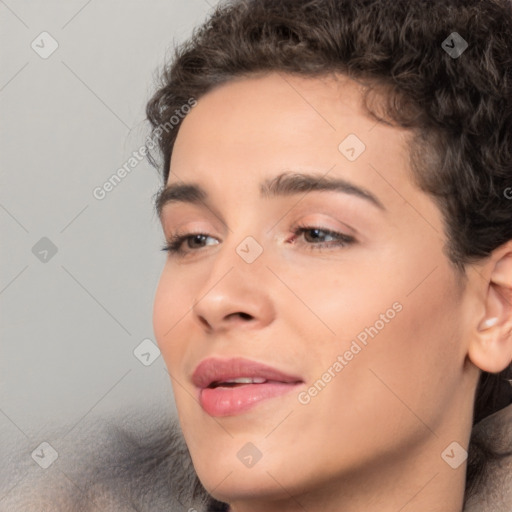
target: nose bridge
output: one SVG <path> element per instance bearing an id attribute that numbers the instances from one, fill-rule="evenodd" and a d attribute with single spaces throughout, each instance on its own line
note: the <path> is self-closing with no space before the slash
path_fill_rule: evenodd
<path id="1" fill-rule="evenodd" d="M 226 232 L 222 246 L 214 257 L 215 258 L 213 274 L 224 273 L 227 267 L 234 267 L 232 272 L 240 273 L 249 278 L 255 274 L 264 279 L 265 269 L 266 252 L 264 248 L 264 239 L 267 228 L 262 221 L 263 215 L 257 211 L 256 206 L 246 203 L 244 207 L 250 211 L 246 214 L 242 211 L 244 206 L 238 202 L 232 209 L 237 212 L 236 217 L 232 219 L 230 227 Z"/>
<path id="2" fill-rule="evenodd" d="M 245 317 L 249 316 L 259 322 L 268 323 L 271 318 L 273 310 L 269 293 L 268 279 L 272 276 L 265 264 L 266 259 L 263 244 L 258 241 L 255 236 L 249 235 L 246 229 L 231 230 L 214 256 L 209 277 L 197 291 L 197 295 L 194 301 L 194 313 L 205 320 L 211 326 L 218 325 L 226 320 L 228 316 L 237 313 Z"/>
<path id="3" fill-rule="evenodd" d="M 209 278 L 204 284 L 203 290 L 205 291 L 213 286 L 217 287 L 221 281 L 230 281 L 230 286 L 240 287 L 242 285 L 257 288 L 259 283 L 262 284 L 265 279 L 265 275 L 268 271 L 265 266 L 265 252 L 262 244 L 253 235 L 238 235 L 236 231 L 231 231 L 216 254 L 212 257 L 213 261 Z M 242 229 L 237 231 L 243 233 Z"/>

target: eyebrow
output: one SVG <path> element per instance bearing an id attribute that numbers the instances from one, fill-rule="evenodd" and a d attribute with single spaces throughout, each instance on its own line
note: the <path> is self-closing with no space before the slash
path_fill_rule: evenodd
<path id="1" fill-rule="evenodd" d="M 321 175 L 287 172 L 266 180 L 260 184 L 260 196 L 264 199 L 281 196 L 287 196 L 315 191 L 334 191 L 358 197 L 367 201 L 374 206 L 382 210 L 386 210 L 382 203 L 376 196 L 366 189 L 356 185 L 342 178 L 326 177 Z M 176 203 L 180 202 L 194 204 L 205 203 L 208 199 L 208 192 L 202 187 L 194 183 L 182 183 L 170 183 L 158 193 L 155 202 L 155 207 L 158 217 L 161 218 L 164 206 L 170 203 Z"/>

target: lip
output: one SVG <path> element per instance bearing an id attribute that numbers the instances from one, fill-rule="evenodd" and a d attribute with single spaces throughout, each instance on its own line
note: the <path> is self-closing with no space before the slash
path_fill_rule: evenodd
<path id="1" fill-rule="evenodd" d="M 240 414 L 250 409 L 262 401 L 282 395 L 289 392 L 305 382 L 300 376 L 288 374 L 268 365 L 244 358 L 237 357 L 228 359 L 216 358 L 208 358 L 200 362 L 192 374 L 192 382 L 198 389 L 198 399 L 203 410 L 212 416 L 227 416 Z M 243 377 L 266 379 L 265 383 L 251 383 L 228 386 L 222 386 L 221 383 Z"/>

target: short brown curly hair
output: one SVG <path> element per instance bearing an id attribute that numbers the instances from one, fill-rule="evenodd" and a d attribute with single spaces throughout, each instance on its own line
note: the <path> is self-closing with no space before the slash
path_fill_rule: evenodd
<path id="1" fill-rule="evenodd" d="M 163 184 L 167 182 L 172 151 L 182 117 L 173 130 L 154 132 L 192 97 L 198 99 L 213 88 L 234 78 L 261 72 L 279 71 L 313 77 L 334 73 L 342 73 L 366 85 L 366 101 L 373 90 L 386 100 L 383 112 L 373 112 L 367 100 L 369 114 L 410 129 L 414 135 L 410 147 L 410 162 L 415 182 L 435 200 L 443 215 L 447 237 L 446 254 L 463 277 L 465 264 L 481 259 L 512 238 L 512 2 L 506 0 L 228 0 L 218 4 L 207 21 L 193 32 L 192 37 L 176 48 L 171 63 L 164 67 L 158 89 L 147 105 L 146 111 L 160 152 Z M 482 372 L 475 399 L 473 424 L 512 402 L 510 366 L 498 375 Z M 486 462 L 499 455 L 472 438 L 466 477 L 466 500 L 483 476 Z M 455 45 L 453 37 L 467 42 L 467 48 L 459 55 L 444 50 Z M 150 160 L 157 168 L 159 159 L 150 154 Z"/>

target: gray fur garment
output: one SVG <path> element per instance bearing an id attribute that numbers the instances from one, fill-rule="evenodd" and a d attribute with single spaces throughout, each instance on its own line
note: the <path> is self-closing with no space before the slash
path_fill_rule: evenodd
<path id="1" fill-rule="evenodd" d="M 58 459 L 48 468 L 43 470 L 35 464 L 30 456 L 32 446 L 14 447 L 9 461 L 4 459 L 0 475 L 0 512 L 195 512 L 226 511 L 227 506 L 214 500 L 203 488 L 196 475 L 177 420 L 157 421 L 153 412 L 150 420 L 133 415 L 122 421 L 116 418 L 99 427 L 97 423 L 87 433 L 65 436 L 66 442 L 56 434 L 49 442 L 58 452 Z M 497 464 L 491 465 L 488 478 L 482 482 L 475 497 L 466 506 L 463 512 L 512 512 L 512 456 Z M 510 450 L 512 446 L 512 404 L 479 423 L 475 428 L 477 435 L 483 437 L 491 436 L 495 447 L 501 450 Z M 20 452 L 25 452 L 24 458 L 20 458 Z"/>

